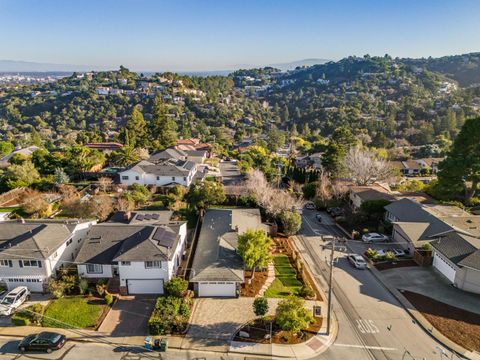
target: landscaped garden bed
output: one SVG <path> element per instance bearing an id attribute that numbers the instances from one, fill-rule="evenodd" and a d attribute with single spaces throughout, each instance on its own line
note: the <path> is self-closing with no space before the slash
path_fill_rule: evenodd
<path id="1" fill-rule="evenodd" d="M 392 262 L 382 262 L 374 263 L 374 265 L 376 269 L 381 271 L 395 268 L 408 267 L 418 266 L 418 264 L 412 259 L 399 259 Z"/>
<path id="2" fill-rule="evenodd" d="M 401 292 L 417 310 L 421 312 L 424 317 L 441 333 L 454 342 L 471 351 L 480 351 L 480 314 L 473 313 L 435 300 L 420 294 L 407 291 Z"/>
<path id="3" fill-rule="evenodd" d="M 243 297 L 254 297 L 259 294 L 260 291 L 265 283 L 268 276 L 268 271 L 256 271 L 253 280 L 251 277 L 253 272 L 249 271 L 245 271 L 245 281 L 240 290 L 240 295 Z"/>
<path id="4" fill-rule="evenodd" d="M 265 297 L 276 298 L 280 298 L 287 297 L 291 295 L 299 295 L 300 290 L 304 284 L 297 279 L 297 273 L 292 265 L 288 256 L 278 254 L 273 257 L 273 259 L 275 270 L 275 279 L 269 288 L 265 291 Z"/>

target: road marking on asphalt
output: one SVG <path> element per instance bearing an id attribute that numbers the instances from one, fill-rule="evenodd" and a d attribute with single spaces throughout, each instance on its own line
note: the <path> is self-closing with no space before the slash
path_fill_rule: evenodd
<path id="1" fill-rule="evenodd" d="M 361 333 L 365 334 L 366 333 L 370 334 L 379 333 L 379 331 L 378 327 L 374 324 L 373 320 L 357 319 L 356 322 L 357 322 L 357 326 Z"/>
<path id="2" fill-rule="evenodd" d="M 394 348 L 384 347 L 374 346 L 362 345 L 348 344 L 344 344 L 334 343 L 334 346 L 346 347 L 357 348 L 364 348 L 374 350 L 392 351 L 396 351 L 399 349 Z"/>

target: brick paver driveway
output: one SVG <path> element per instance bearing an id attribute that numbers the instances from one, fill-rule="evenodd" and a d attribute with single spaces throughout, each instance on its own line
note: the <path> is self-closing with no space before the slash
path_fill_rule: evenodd
<path id="1" fill-rule="evenodd" d="M 155 303 L 156 298 L 153 296 L 142 296 L 138 295 L 134 296 L 122 297 L 116 302 L 102 323 L 98 330 L 100 332 L 109 334 L 111 336 L 121 337 L 132 336 L 143 336 L 147 334 L 147 324 Z"/>

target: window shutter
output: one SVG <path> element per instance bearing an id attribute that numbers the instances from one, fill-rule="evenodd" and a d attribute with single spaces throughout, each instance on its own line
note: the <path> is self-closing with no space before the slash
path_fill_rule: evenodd
<path id="1" fill-rule="evenodd" d="M 19 265 L 22 269 L 23 267 L 23 261 L 21 260 L 19 260 Z"/>
<path id="2" fill-rule="evenodd" d="M 42 268 L 42 261 L 38 261 L 38 267 L 41 268 Z"/>

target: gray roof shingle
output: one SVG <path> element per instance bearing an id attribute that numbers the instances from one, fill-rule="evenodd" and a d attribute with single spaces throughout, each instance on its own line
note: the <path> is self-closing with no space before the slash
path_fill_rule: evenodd
<path id="1" fill-rule="evenodd" d="M 468 266 L 480 270 L 480 239 L 453 231 L 444 234 L 433 241 L 431 243 L 435 250 L 439 252 L 450 260 L 450 261 L 459 266 Z"/>

